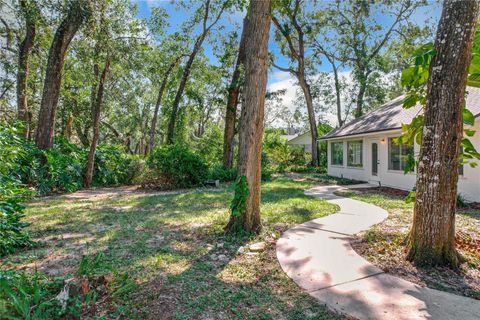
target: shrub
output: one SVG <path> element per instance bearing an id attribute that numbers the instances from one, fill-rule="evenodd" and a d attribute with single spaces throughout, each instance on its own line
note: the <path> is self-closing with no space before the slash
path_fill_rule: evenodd
<path id="1" fill-rule="evenodd" d="M 151 175 L 148 183 L 153 184 L 157 187 L 165 188 L 186 187 L 191 187 L 200 185 L 208 178 L 208 168 L 201 157 L 184 145 L 178 144 L 157 147 L 150 155 L 147 160 L 147 165 L 151 171 L 147 174 Z"/>
<path id="2" fill-rule="evenodd" d="M 32 196 L 32 192 L 21 183 L 20 177 L 21 169 L 20 164 L 22 159 L 26 157 L 25 147 L 23 141 L 19 136 L 19 130 L 17 126 L 5 124 L 3 121 L 0 125 L 0 256 L 8 254 L 14 251 L 19 247 L 31 245 L 32 243 L 28 234 L 23 230 L 28 224 L 20 221 L 22 220 L 24 207 L 21 202 Z"/>
<path id="3" fill-rule="evenodd" d="M 211 180 L 218 180 L 227 182 L 228 181 L 233 181 L 236 179 L 237 173 L 237 169 L 235 168 L 226 168 L 222 165 L 224 164 L 216 163 L 218 164 L 215 164 L 210 167 L 209 174 L 208 178 Z"/>
<path id="4" fill-rule="evenodd" d="M 94 186 L 100 186 L 126 184 L 128 182 L 131 172 L 129 172 L 130 168 L 129 166 L 131 161 L 123 151 L 123 146 L 110 144 L 100 144 L 97 148 L 95 155 L 94 172 L 92 181 Z"/>

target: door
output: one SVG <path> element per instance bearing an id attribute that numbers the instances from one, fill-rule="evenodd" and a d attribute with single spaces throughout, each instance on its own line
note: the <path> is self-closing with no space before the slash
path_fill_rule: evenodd
<path id="1" fill-rule="evenodd" d="M 379 163 L 378 154 L 378 142 L 372 142 L 371 149 L 372 154 L 371 155 L 372 162 L 371 169 L 371 173 L 372 179 L 377 180 L 379 180 L 378 175 L 378 167 Z"/>

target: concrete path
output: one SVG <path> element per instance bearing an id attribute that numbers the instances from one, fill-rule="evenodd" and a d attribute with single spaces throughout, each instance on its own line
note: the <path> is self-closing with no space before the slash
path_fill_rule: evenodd
<path id="1" fill-rule="evenodd" d="M 350 246 L 351 236 L 384 220 L 388 216 L 386 211 L 374 205 L 351 199 L 339 197 L 332 193 L 349 187 L 331 186 L 321 186 L 306 191 L 305 194 L 320 197 L 341 207 L 338 213 L 322 218 L 312 220 L 287 230 L 277 242 L 277 256 L 282 268 L 299 286 L 328 307 L 340 313 L 360 319 L 409 319 L 458 319 L 467 320 L 480 319 L 480 301 L 419 286 L 415 284 L 387 274 L 358 255 Z M 372 187 L 369 185 L 355 185 L 354 187 Z"/>

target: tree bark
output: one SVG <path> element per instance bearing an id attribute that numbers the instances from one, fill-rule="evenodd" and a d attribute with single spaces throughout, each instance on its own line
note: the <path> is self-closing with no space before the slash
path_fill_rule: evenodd
<path id="1" fill-rule="evenodd" d="M 100 132 L 100 123 L 101 113 L 105 88 L 106 79 L 110 70 L 110 56 L 107 60 L 104 68 L 101 75 L 100 81 L 98 85 L 98 91 L 96 96 L 96 100 L 95 107 L 93 113 L 93 135 L 88 157 L 86 171 L 84 179 L 84 187 L 89 188 L 92 182 L 94 165 L 96 149 L 97 148 Z"/>
<path id="2" fill-rule="evenodd" d="M 151 123 L 149 141 L 149 150 L 150 152 L 154 149 L 155 145 L 155 136 L 158 118 L 158 115 L 160 107 L 164 92 L 168 82 L 169 77 L 171 73 L 175 67 L 179 62 L 183 56 L 183 55 L 176 58 L 174 62 L 172 62 L 164 75 L 158 94 L 154 112 Z"/>
<path id="3" fill-rule="evenodd" d="M 257 232 L 261 231 L 260 208 L 261 158 L 264 117 L 264 109 L 268 67 L 268 44 L 271 15 L 271 0 L 258 1 L 251 0 L 248 20 L 245 26 L 246 31 L 245 40 L 245 75 L 244 98 L 242 109 L 239 138 L 238 177 L 246 179 L 248 190 L 244 203 L 240 203 L 241 212 L 233 211 L 226 229 L 231 232 Z M 241 189 L 235 192 L 242 193 Z"/>
<path id="4" fill-rule="evenodd" d="M 338 125 L 340 127 L 342 127 L 344 122 L 342 118 L 342 114 L 341 97 L 340 93 L 341 91 L 340 81 L 339 80 L 337 66 L 335 65 L 335 61 L 332 61 L 332 65 L 334 78 L 334 84 L 336 96 L 337 117 Z"/>
<path id="5" fill-rule="evenodd" d="M 289 72 L 296 77 L 304 94 L 309 120 L 309 124 L 311 133 L 312 153 L 312 159 L 311 166 L 319 166 L 318 143 L 318 134 L 316 120 L 310 86 L 308 83 L 305 72 L 305 47 L 304 32 L 297 19 L 297 15 L 300 13 L 301 9 L 302 0 L 295 0 L 293 10 L 290 10 L 288 14 L 288 19 L 290 20 L 291 26 L 282 25 L 275 17 L 272 18 L 275 25 L 285 39 L 289 50 L 291 59 L 297 62 L 297 66 L 296 70 L 289 68 L 283 68 L 273 65 L 282 71 Z M 291 29 L 295 29 L 296 33 L 293 37 Z"/>
<path id="6" fill-rule="evenodd" d="M 313 103 L 313 99 L 311 93 L 310 87 L 306 80 L 304 75 L 300 75 L 298 76 L 300 86 L 304 94 L 307 107 L 307 109 L 311 134 L 312 152 L 312 163 L 311 161 L 312 166 L 319 166 L 318 143 L 318 133 Z"/>
<path id="7" fill-rule="evenodd" d="M 243 24 L 243 28 L 238 51 L 237 59 L 231 82 L 228 91 L 225 119 L 224 140 L 223 149 L 223 166 L 226 168 L 232 168 L 234 155 L 234 141 L 236 121 L 237 109 L 241 85 L 241 67 L 244 63 L 245 59 L 245 26 L 247 22 L 247 18 L 245 18 Z"/>
<path id="8" fill-rule="evenodd" d="M 444 4 L 436 36 L 435 45 L 436 54 L 432 59 L 427 87 L 427 93 L 424 119 L 423 140 L 420 151 L 416 187 L 416 198 L 412 228 L 410 233 L 408 259 L 424 265 L 449 265 L 456 268 L 459 263 L 459 256 L 455 249 L 455 218 L 460 145 L 463 132 L 463 119 L 462 112 L 465 102 L 465 90 L 471 56 L 471 51 L 479 10 L 479 2 L 472 0 L 446 0 Z"/>
<path id="9" fill-rule="evenodd" d="M 41 103 L 36 134 L 36 144 L 39 149 L 47 149 L 53 146 L 53 142 L 56 112 L 58 103 L 62 72 L 65 57 L 69 44 L 80 27 L 90 14 L 90 0 L 77 0 L 71 3 L 67 16 L 63 20 L 55 33 L 49 53 Z"/>
<path id="10" fill-rule="evenodd" d="M 219 21 L 220 17 L 224 10 L 224 7 L 222 7 L 213 22 L 207 27 L 207 22 L 209 17 L 210 11 L 210 0 L 205 0 L 205 10 L 203 18 L 203 27 L 202 32 L 197 38 L 193 49 L 185 66 L 184 70 L 179 87 L 176 94 L 174 101 L 172 105 L 172 112 L 169 121 L 167 133 L 167 144 L 174 144 L 175 127 L 177 118 L 178 110 L 182 96 L 186 86 L 192 66 L 196 56 L 202 45 L 207 35 L 213 26 Z"/>
<path id="11" fill-rule="evenodd" d="M 26 0 L 20 0 L 20 6 L 25 16 L 26 28 L 25 37 L 20 45 L 18 61 L 17 86 L 17 97 L 18 119 L 24 121 L 25 125 L 23 135 L 25 139 L 29 139 L 30 125 L 30 121 L 27 98 L 27 85 L 29 69 L 28 59 L 32 48 L 33 48 L 36 35 L 36 17 L 37 11 L 36 4 L 33 0 L 30 3 Z"/>
<path id="12" fill-rule="evenodd" d="M 363 109 L 364 99 L 366 88 L 366 83 L 367 79 L 362 76 L 359 80 L 359 90 L 357 94 L 356 105 L 355 114 L 355 118 L 360 118 L 363 114 Z"/>

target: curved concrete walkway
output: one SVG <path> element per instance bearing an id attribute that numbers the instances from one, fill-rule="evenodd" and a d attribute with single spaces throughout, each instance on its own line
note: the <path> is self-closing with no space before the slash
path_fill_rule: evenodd
<path id="1" fill-rule="evenodd" d="M 277 242 L 276 253 L 282 268 L 298 285 L 326 306 L 340 313 L 360 319 L 458 319 L 467 320 L 480 319 L 480 301 L 419 286 L 415 284 L 387 274 L 358 255 L 350 246 L 351 236 L 384 220 L 387 216 L 387 212 L 377 206 L 352 199 L 340 197 L 332 194 L 336 191 L 349 188 L 337 186 L 321 186 L 305 191 L 306 194 L 323 198 L 332 203 L 339 205 L 340 209 L 338 213 L 322 218 L 312 220 L 287 230 Z M 353 187 L 372 187 L 368 185 L 357 185 Z"/>

